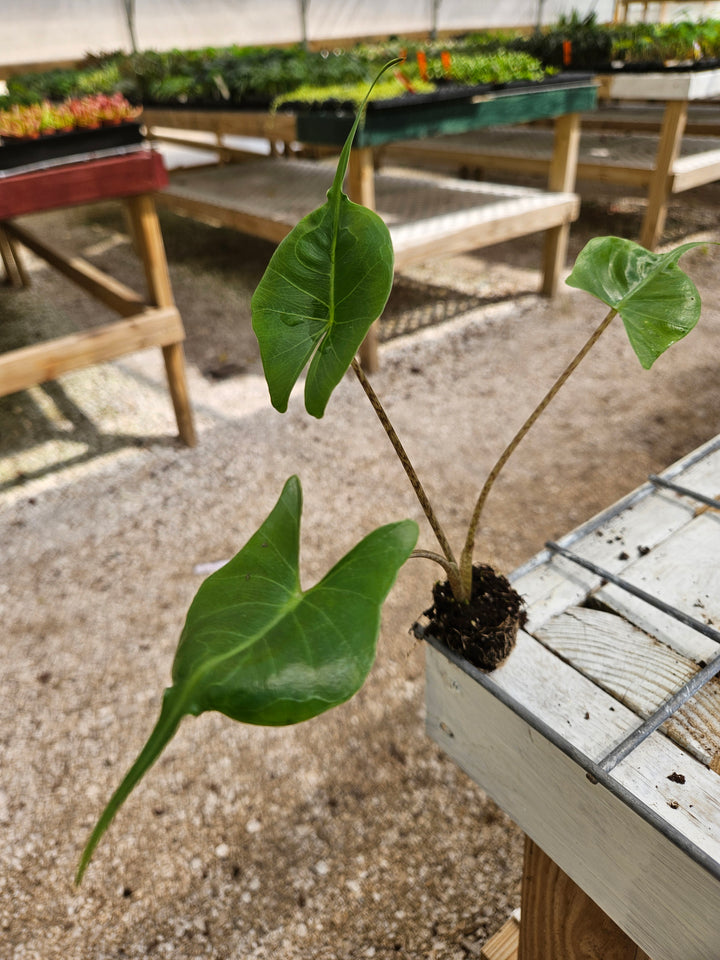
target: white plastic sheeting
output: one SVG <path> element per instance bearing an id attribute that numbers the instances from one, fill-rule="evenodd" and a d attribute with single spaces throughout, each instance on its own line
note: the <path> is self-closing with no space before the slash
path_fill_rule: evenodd
<path id="1" fill-rule="evenodd" d="M 301 0 L 134 0 L 135 29 L 138 49 L 194 48 L 209 45 L 289 43 L 303 39 Z M 124 0 L 0 0 L 0 65 L 74 59 L 90 52 L 132 49 Z M 307 5 L 307 33 L 309 40 L 430 31 L 433 23 L 433 0 L 308 0 Z M 613 0 L 574 2 L 567 0 L 443 0 L 437 6 L 437 30 L 535 25 L 542 8 L 542 22 L 549 23 L 576 8 L 586 12 L 594 8 L 602 21 L 612 18 Z"/>
<path id="2" fill-rule="evenodd" d="M 79 59 L 86 54 L 132 48 L 125 5 L 134 6 L 134 22 L 138 49 L 163 49 L 213 46 L 287 43 L 303 39 L 302 0 L 0 0 L 0 65 Z M 600 22 L 612 20 L 614 0 L 424 0 L 305 0 L 307 37 L 310 41 L 363 36 L 430 32 L 433 22 L 433 9 L 437 9 L 436 27 L 439 31 L 548 24 L 575 10 L 584 15 L 594 10 Z M 666 3 L 666 19 L 678 17 L 720 16 L 720 2 L 684 4 Z M 648 19 L 658 19 L 660 3 L 649 2 Z M 633 19 L 643 10 L 638 4 Z"/>

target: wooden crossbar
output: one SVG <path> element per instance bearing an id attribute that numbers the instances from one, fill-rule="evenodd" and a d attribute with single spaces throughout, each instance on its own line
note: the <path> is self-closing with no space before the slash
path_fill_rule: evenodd
<path id="1" fill-rule="evenodd" d="M 138 313 L 144 306 L 144 300 L 136 291 L 95 267 L 81 257 L 67 257 L 61 251 L 42 240 L 29 230 L 13 221 L 6 221 L 4 225 L 5 231 L 79 286 L 122 316 L 131 316 Z"/>
<path id="2" fill-rule="evenodd" d="M 126 354 L 154 346 L 165 347 L 183 340 L 184 331 L 178 310 L 174 307 L 147 308 L 143 313 L 96 328 L 0 354 L 0 395 L 6 395 L 58 377 L 72 370 L 115 359 Z"/>

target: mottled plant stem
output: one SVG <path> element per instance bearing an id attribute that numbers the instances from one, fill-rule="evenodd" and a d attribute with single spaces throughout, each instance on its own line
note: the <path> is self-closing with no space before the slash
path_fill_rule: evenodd
<path id="1" fill-rule="evenodd" d="M 418 476 L 407 454 L 378 397 L 356 358 L 352 362 L 352 368 L 382 425 L 403 467 L 420 504 L 440 546 L 443 556 L 427 551 L 414 551 L 413 556 L 433 559 L 445 569 L 454 594 L 460 588 L 459 568 L 450 545 Z"/>
<path id="2" fill-rule="evenodd" d="M 463 593 L 470 589 L 472 581 L 472 566 L 475 538 L 481 516 L 488 496 L 499 474 L 522 440 L 579 364 L 595 344 L 617 314 L 616 309 L 611 309 L 580 350 L 554 383 L 541 402 L 537 405 L 510 442 L 490 472 L 480 493 L 473 512 L 460 562 L 460 574 L 463 585 Z"/>

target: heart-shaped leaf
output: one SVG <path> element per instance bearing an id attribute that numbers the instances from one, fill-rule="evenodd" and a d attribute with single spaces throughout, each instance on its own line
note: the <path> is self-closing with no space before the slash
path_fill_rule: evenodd
<path id="1" fill-rule="evenodd" d="M 621 315 L 629 340 L 642 366 L 647 370 L 667 348 L 688 334 L 699 320 L 701 307 L 700 297 L 694 283 L 678 266 L 678 260 L 687 251 L 705 242 L 687 243 L 666 254 L 654 254 L 632 241 L 616 237 L 602 237 L 590 240 L 578 257 L 567 283 L 594 295 Z"/>
<path id="2" fill-rule="evenodd" d="M 215 710 L 242 722 L 270 725 L 293 724 L 315 716 L 349 699 L 362 685 L 374 662 L 382 605 L 400 569 L 415 546 L 419 530 L 414 521 L 403 521 L 378 528 L 345 555 L 319 583 L 304 593 L 299 579 L 299 546 L 302 497 L 299 479 L 291 476 L 271 514 L 239 553 L 202 584 L 188 611 L 172 669 L 172 686 L 165 691 L 159 720 L 139 756 L 108 803 L 83 852 L 76 879 L 79 883 L 97 844 L 125 799 L 172 738 L 183 716 Z"/>
<path id="3" fill-rule="evenodd" d="M 311 415 L 320 418 L 335 387 L 343 377 L 373 322 L 381 315 L 392 286 L 394 260 L 390 233 L 382 220 L 374 211 L 350 201 L 342 189 L 352 144 L 369 90 L 341 153 L 326 203 L 305 217 L 277 247 L 251 301 L 253 327 L 259 343 L 263 367 L 273 406 L 283 413 L 287 408 L 291 390 L 309 362 L 305 386 L 305 407 Z M 378 76 L 398 60 L 387 64 Z"/>

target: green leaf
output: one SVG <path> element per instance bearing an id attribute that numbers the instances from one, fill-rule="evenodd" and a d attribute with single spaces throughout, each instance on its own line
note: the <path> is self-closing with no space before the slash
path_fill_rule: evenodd
<path id="1" fill-rule="evenodd" d="M 332 392 L 343 377 L 373 322 L 381 315 L 392 286 L 394 259 L 389 230 L 374 211 L 350 201 L 342 189 L 354 137 L 370 90 L 367 95 L 341 153 L 326 203 L 305 217 L 277 247 L 251 301 L 253 327 L 259 343 L 263 367 L 273 406 L 281 412 L 286 411 L 291 391 L 306 366 L 305 405 L 308 412 L 318 418 L 322 417 Z M 378 76 L 398 60 L 386 65 Z"/>
<path id="2" fill-rule="evenodd" d="M 590 240 L 578 257 L 567 283 L 594 295 L 621 315 L 629 340 L 643 367 L 648 370 L 657 358 L 670 346 L 688 334 L 696 324 L 700 316 L 701 304 L 698 292 L 693 282 L 678 266 L 678 260 L 687 251 L 706 242 L 687 243 L 666 254 L 654 254 L 632 241 L 615 237 L 602 237 Z"/>
<path id="3" fill-rule="evenodd" d="M 204 581 L 189 609 L 172 668 L 172 686 L 165 691 L 159 720 L 139 756 L 108 803 L 85 847 L 75 879 L 79 883 L 95 848 L 120 806 L 170 741 L 183 717 L 213 709 L 242 722 L 270 725 L 293 724 L 315 716 L 349 699 L 362 685 L 374 662 L 382 606 L 399 570 L 415 546 L 419 530 L 413 520 L 402 521 L 377 528 L 343 557 L 318 584 L 303 593 L 299 576 L 299 548 L 302 495 L 298 478 L 289 478 L 273 511 L 238 554 L 227 564 Z"/>

